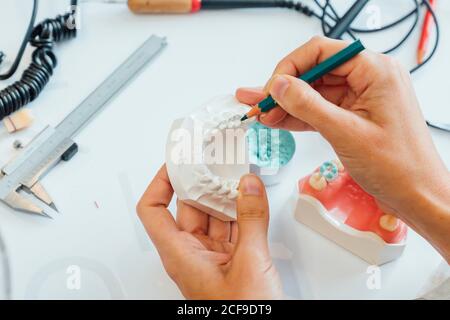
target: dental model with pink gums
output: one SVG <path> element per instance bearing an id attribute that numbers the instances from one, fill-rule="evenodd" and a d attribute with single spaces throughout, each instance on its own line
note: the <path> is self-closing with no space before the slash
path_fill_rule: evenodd
<path id="1" fill-rule="evenodd" d="M 368 194 L 352 179 L 339 160 L 325 162 L 310 175 L 300 180 L 298 186 L 298 197 L 295 209 L 295 218 L 299 221 L 367 261 L 376 264 L 382 264 L 397 258 L 404 250 L 407 231 L 407 226 L 394 216 L 387 214 L 380 210 L 373 197 Z"/>

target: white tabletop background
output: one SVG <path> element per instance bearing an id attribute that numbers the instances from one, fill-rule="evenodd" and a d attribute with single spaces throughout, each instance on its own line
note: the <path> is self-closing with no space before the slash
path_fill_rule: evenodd
<path id="1" fill-rule="evenodd" d="M 19 139 L 26 143 L 47 124 L 56 125 L 133 51 L 151 34 L 166 36 L 169 44 L 163 53 L 150 65 L 75 138 L 81 150 L 70 162 L 59 165 L 42 181 L 61 211 L 53 220 L 16 212 L 0 203 L 0 228 L 9 252 L 12 275 L 12 297 L 18 299 L 26 298 L 173 299 L 182 297 L 165 272 L 154 247 L 148 239 L 135 214 L 135 204 L 151 179 L 163 162 L 166 135 L 173 120 L 188 113 L 213 96 L 233 93 L 237 87 L 262 85 L 269 77 L 277 61 L 314 35 L 321 34 L 319 21 L 290 10 L 278 9 L 222 11 L 175 16 L 135 16 L 124 5 L 90 3 L 82 5 L 82 24 L 77 38 L 55 46 L 59 64 L 50 83 L 41 96 L 29 106 L 35 116 L 35 124 L 25 131 L 10 135 L 0 127 L 0 163 L 6 163 L 16 152 L 12 146 L 14 140 Z M 410 299 L 415 297 L 442 260 L 435 250 L 411 229 L 404 254 L 397 260 L 380 267 L 381 288 L 371 289 L 366 286 L 368 264 L 308 229 L 289 219 L 290 213 L 284 208 L 297 180 L 309 172 L 323 161 L 334 157 L 332 149 L 317 133 L 296 133 L 297 151 L 289 176 L 279 185 L 269 189 L 271 209 L 270 241 L 273 255 L 289 297 L 304 298 Z M 412 77 L 423 111 L 428 118 L 450 122 L 448 86 L 450 42 L 450 2 L 438 1 L 438 14 L 443 32 L 438 53 L 431 63 Z M 29 19 L 31 1 L 2 0 L 0 14 L 0 49 L 8 53 L 10 60 L 14 56 Z M 377 0 L 383 21 L 388 21 L 411 8 L 412 1 Z M 372 50 L 381 50 L 399 38 L 405 26 L 378 37 L 362 38 Z M 38 20 L 65 12 L 69 1 L 42 0 Z M 450 134 L 431 129 L 434 141 L 446 165 L 450 166 Z M 405 65 L 412 66 L 415 60 L 418 33 L 396 54 Z M 82 286 L 78 288 L 71 285 L 72 277 L 79 271 Z M 364 26 L 369 14 L 364 12 L 357 23 Z M 21 66 L 21 70 L 29 64 L 29 49 Z M 336 1 L 344 10 L 350 1 Z M 2 88 L 12 81 L 3 81 Z"/>

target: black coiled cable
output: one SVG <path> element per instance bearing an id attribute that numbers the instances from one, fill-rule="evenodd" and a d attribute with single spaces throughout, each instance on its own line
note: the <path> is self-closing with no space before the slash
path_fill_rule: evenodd
<path id="1" fill-rule="evenodd" d="M 418 64 L 410 70 L 411 73 L 415 72 L 429 62 L 434 55 L 436 53 L 440 38 L 440 30 L 438 20 L 432 7 L 428 0 L 412 0 L 413 8 L 406 14 L 396 20 L 378 28 L 372 29 L 364 29 L 351 26 L 346 32 L 354 39 L 356 39 L 355 33 L 379 33 L 398 26 L 408 20 L 413 20 L 411 25 L 405 34 L 395 45 L 388 49 L 383 51 L 384 54 L 391 53 L 399 48 L 409 39 L 413 32 L 419 24 L 420 7 L 423 7 L 431 13 L 435 27 L 435 41 L 430 53 L 424 61 Z M 328 20 L 335 23 L 339 18 L 339 17 L 335 9 L 330 0 L 318 1 L 320 0 L 313 0 L 315 4 L 319 7 L 320 13 L 313 13 L 313 15 L 321 20 L 323 33 L 326 34 L 326 28 L 330 28 L 330 24 L 325 20 Z"/>
<path id="2" fill-rule="evenodd" d="M 76 37 L 77 30 L 75 26 L 75 9 L 63 15 L 59 15 L 53 19 L 46 19 L 33 28 L 31 34 L 25 38 L 35 49 L 32 54 L 32 61 L 30 65 L 24 72 L 20 80 L 0 91 L 0 120 L 16 111 L 30 102 L 37 98 L 49 81 L 57 64 L 57 58 L 53 51 L 54 44 L 66 40 Z M 12 69 L 16 69 L 24 50 L 21 50 Z M 5 78 L 11 76 L 15 70 L 12 70 Z M 35 16 L 36 2 L 33 11 L 33 16 Z"/>
<path id="3" fill-rule="evenodd" d="M 277 6 L 281 8 L 286 8 L 295 10 L 306 15 L 306 16 L 310 16 L 314 15 L 314 11 L 307 6 L 302 3 L 296 1 L 286 0 L 279 0 L 281 1 L 277 1 Z"/>

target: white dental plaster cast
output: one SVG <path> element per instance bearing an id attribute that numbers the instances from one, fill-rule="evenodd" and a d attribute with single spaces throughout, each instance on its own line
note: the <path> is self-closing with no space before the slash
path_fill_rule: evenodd
<path id="1" fill-rule="evenodd" d="M 374 199 L 358 186 L 345 170 L 340 162 L 328 161 L 310 175 L 300 180 L 296 192 L 296 201 L 294 209 L 294 218 L 300 222 L 370 263 L 380 265 L 395 259 L 401 255 L 406 245 L 407 226 L 400 220 L 393 216 L 382 212 L 377 205 Z M 329 179 L 319 177 L 323 174 L 330 174 Z"/>
<path id="2" fill-rule="evenodd" d="M 224 221 L 231 221 L 236 219 L 236 206 L 235 201 L 238 194 L 237 187 L 241 176 L 250 172 L 245 134 L 246 134 L 248 122 L 243 123 L 239 120 L 249 109 L 247 105 L 239 103 L 233 95 L 215 98 L 187 117 L 175 120 L 169 133 L 166 148 L 166 164 L 170 180 L 178 199 Z"/>

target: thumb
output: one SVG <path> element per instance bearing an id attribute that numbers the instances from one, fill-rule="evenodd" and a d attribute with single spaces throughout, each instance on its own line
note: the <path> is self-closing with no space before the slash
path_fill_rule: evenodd
<path id="1" fill-rule="evenodd" d="M 267 235 L 268 235 L 269 209 L 266 191 L 263 182 L 256 175 L 250 174 L 242 177 L 239 186 L 239 195 L 237 199 L 237 212 L 238 238 L 235 252 L 238 256 L 241 252 L 245 255 L 249 255 L 257 259 L 257 255 L 266 260 L 269 255 Z"/>
<path id="2" fill-rule="evenodd" d="M 274 100 L 287 112 L 292 116 L 312 126 L 329 140 L 336 136 L 340 136 L 349 130 L 349 122 L 354 117 L 352 113 L 330 102 L 324 98 L 306 82 L 294 77 L 286 75 L 276 75 L 270 82 L 269 91 Z"/>

